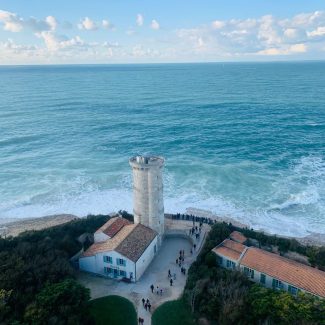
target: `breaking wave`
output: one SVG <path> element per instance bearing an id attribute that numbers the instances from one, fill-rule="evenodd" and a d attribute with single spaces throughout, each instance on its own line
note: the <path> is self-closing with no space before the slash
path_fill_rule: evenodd
<path id="1" fill-rule="evenodd" d="M 185 213 L 189 208 L 200 209 L 221 217 L 231 218 L 256 229 L 260 229 L 274 233 L 292 236 L 304 236 L 312 232 L 325 232 L 322 217 L 325 211 L 324 206 L 324 177 L 325 163 L 318 157 L 309 157 L 302 159 L 288 171 L 287 176 L 274 181 L 277 191 L 273 193 L 273 197 L 263 206 L 257 205 L 263 197 L 259 191 L 255 191 L 256 199 L 255 205 L 247 202 L 241 202 L 235 199 L 225 198 L 222 194 L 214 195 L 210 193 L 197 191 L 173 191 L 175 184 L 175 179 L 170 173 L 166 173 L 167 189 L 165 195 L 165 211 L 171 213 Z M 1 218 L 10 218 L 40 217 L 46 215 L 68 213 L 83 216 L 90 214 L 105 214 L 122 209 L 132 211 L 132 202 L 131 179 L 128 175 L 121 178 L 119 188 L 101 190 L 92 186 L 85 186 L 84 182 L 90 181 L 88 179 L 78 180 L 79 192 L 74 185 L 73 194 L 65 195 L 61 194 L 53 197 L 39 196 L 23 200 L 20 204 L 10 203 L 6 206 L 1 207 Z"/>

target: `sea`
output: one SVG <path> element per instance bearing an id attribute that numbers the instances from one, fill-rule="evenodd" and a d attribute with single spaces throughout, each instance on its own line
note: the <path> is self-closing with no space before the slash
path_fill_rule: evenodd
<path id="1" fill-rule="evenodd" d="M 192 64 L 112 65 L 12 66 L 0 66 L 0 220 L 19 219 L 65 213 L 83 216 L 90 214 L 105 214 L 120 210 L 132 211 L 132 175 L 128 160 L 133 155 L 161 155 L 166 159 L 164 173 L 164 189 L 165 209 L 167 213 L 186 212 L 188 208 L 200 209 L 222 217 L 230 217 L 253 228 L 283 235 L 304 236 L 314 232 L 325 234 L 325 62 L 275 62 L 269 63 L 216 63 Z"/>

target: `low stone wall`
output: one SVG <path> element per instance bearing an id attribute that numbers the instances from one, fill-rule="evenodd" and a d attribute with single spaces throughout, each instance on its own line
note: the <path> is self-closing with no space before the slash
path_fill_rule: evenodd
<path id="1" fill-rule="evenodd" d="M 200 217 L 190 214 L 182 214 L 179 213 L 175 214 L 165 214 L 165 218 L 167 219 L 176 220 L 190 221 L 205 224 L 212 225 L 217 222 L 217 220 L 207 217 Z"/>

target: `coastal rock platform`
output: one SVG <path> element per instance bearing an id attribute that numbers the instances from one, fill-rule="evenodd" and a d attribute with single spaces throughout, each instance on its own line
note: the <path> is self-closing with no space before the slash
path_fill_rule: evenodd
<path id="1" fill-rule="evenodd" d="M 36 230 L 40 230 L 51 227 L 66 223 L 78 218 L 77 216 L 69 214 L 61 214 L 57 215 L 53 215 L 37 218 L 33 218 L 4 220 L 0 221 L 0 237 L 16 236 L 25 231 Z"/>

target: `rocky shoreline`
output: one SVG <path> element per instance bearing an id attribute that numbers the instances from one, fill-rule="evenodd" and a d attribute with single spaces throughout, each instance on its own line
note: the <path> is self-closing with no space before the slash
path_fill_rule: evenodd
<path id="1" fill-rule="evenodd" d="M 186 211 L 187 214 L 196 215 L 194 216 L 209 218 L 222 222 L 232 223 L 234 226 L 244 228 L 250 228 L 250 226 L 246 224 L 240 222 L 230 217 L 225 217 L 227 216 L 221 217 L 216 215 L 210 211 L 201 209 L 193 208 L 188 208 Z M 321 246 L 325 246 L 325 234 L 319 233 L 310 233 L 309 235 L 302 237 L 291 236 L 279 235 L 277 236 L 291 239 L 295 239 L 299 242 L 304 245 Z M 257 231 L 262 231 L 266 234 L 271 235 L 277 235 L 269 232 L 262 229 L 254 229 Z"/>
<path id="2" fill-rule="evenodd" d="M 51 227 L 66 223 L 73 220 L 78 218 L 77 216 L 69 214 L 61 214 L 57 215 L 53 215 L 37 218 L 15 219 L 0 219 L 0 237 L 16 236 L 25 231 L 34 230 L 40 230 Z"/>
<path id="3" fill-rule="evenodd" d="M 32 230 L 39 230 L 69 222 L 75 219 L 77 219 L 80 217 L 74 215 L 68 214 L 60 214 L 56 215 L 52 215 L 38 218 L 14 219 L 0 219 L 0 237 L 16 236 L 25 231 Z M 188 208 L 186 211 L 187 214 L 191 214 L 200 217 L 204 217 L 214 219 L 220 222 L 224 222 L 231 223 L 236 226 L 243 228 L 248 227 L 249 229 L 249 225 L 241 223 L 230 217 L 221 217 L 216 215 L 209 211 L 200 209 L 192 208 Z M 302 244 L 304 245 L 325 246 L 325 234 L 317 233 L 311 233 L 305 237 L 283 236 L 280 237 L 290 238 L 294 238 Z M 272 233 L 262 230 L 265 234 L 273 235 Z"/>

